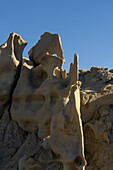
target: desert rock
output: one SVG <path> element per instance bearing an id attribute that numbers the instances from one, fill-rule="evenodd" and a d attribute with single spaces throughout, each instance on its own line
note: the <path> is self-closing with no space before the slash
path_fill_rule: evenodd
<path id="1" fill-rule="evenodd" d="M 80 77 L 81 82 L 82 80 L 81 93 L 81 106 L 82 120 L 84 124 L 84 128 L 85 148 L 85 154 L 87 162 L 87 164 L 86 169 L 89 170 L 100 169 L 104 170 L 108 169 L 112 170 L 113 162 L 112 158 L 113 156 L 113 151 L 112 153 L 113 147 L 113 135 L 112 131 L 113 123 L 113 75 L 112 71 L 109 71 L 109 69 L 101 67 L 92 67 L 91 69 L 86 71 L 82 70 L 79 71 Z"/>
<path id="2" fill-rule="evenodd" d="M 12 99 L 11 98 L 14 88 L 16 85 L 17 80 L 19 76 L 21 64 L 22 58 L 22 54 L 23 50 L 27 43 L 21 38 L 21 36 L 15 33 L 11 33 L 6 43 L 0 46 L 0 115 L 1 117 L 5 109 L 8 105 L 10 102 L 8 101 Z"/>
<path id="3" fill-rule="evenodd" d="M 63 59 L 63 51 L 62 51 L 60 38 L 58 34 L 52 34 L 48 32 L 45 32 L 42 36 L 41 34 L 41 38 L 35 46 L 30 50 L 28 54 L 29 54 L 30 59 L 36 64 L 39 64 L 40 62 L 41 57 L 48 52 L 50 54 L 55 54 L 59 57 Z"/>
<path id="4" fill-rule="evenodd" d="M 76 54 L 74 61 L 70 66 L 70 71 L 67 77 L 63 75 L 62 65 L 63 63 L 63 59 L 53 55 L 47 53 L 40 59 L 40 65 L 34 67 L 31 61 L 28 65 L 28 60 L 24 59 L 22 65 L 20 77 L 17 85 L 14 92 L 13 97 L 11 109 L 11 115 L 13 120 L 17 122 L 24 131 L 31 132 L 38 129 L 38 137 L 43 140 L 44 140 L 43 145 L 45 150 L 52 150 L 56 154 L 60 156 L 58 160 L 45 161 L 49 164 L 53 162 L 58 162 L 63 164 L 65 170 L 72 169 L 73 167 L 84 168 L 85 163 L 84 152 L 84 145 L 82 128 L 80 110 L 80 99 L 79 95 L 80 91 L 80 82 L 77 81 L 78 75 L 78 70 L 77 63 L 78 57 Z M 23 157 L 20 163 L 21 170 L 23 166 L 26 169 L 32 167 L 33 168 L 32 163 L 28 163 L 30 158 Z M 44 160 L 40 160 L 41 164 L 44 164 Z M 66 147 L 68 145 L 67 153 L 65 153 Z M 61 137 L 64 136 L 65 144 Z M 37 162 L 35 166 L 40 167 Z"/>
<path id="5" fill-rule="evenodd" d="M 29 51 L 29 55 L 30 59 L 23 58 L 22 55 L 23 50 L 27 43 L 17 34 L 15 33 L 10 34 L 9 38 L 5 44 L 0 47 L 0 126 L 0 170 L 35 170 L 33 169 L 40 170 L 87 170 L 112 170 L 113 164 L 113 71 L 103 67 L 93 67 L 89 70 L 78 70 L 78 55 L 74 54 L 74 62 L 70 64 L 69 74 L 62 67 L 65 61 L 63 57 L 63 52 L 59 35 L 46 32 L 41 37 L 37 44 Z"/>

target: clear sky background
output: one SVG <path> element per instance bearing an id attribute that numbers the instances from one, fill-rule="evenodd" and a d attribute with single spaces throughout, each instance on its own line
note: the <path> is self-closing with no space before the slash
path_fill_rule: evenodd
<path id="1" fill-rule="evenodd" d="M 113 69 L 113 0 L 17 0 L 2 0 L 0 3 L 0 44 L 2 44 L 6 41 L 8 37 L 11 32 L 15 32 L 21 35 L 23 39 L 27 41 L 28 44 L 24 51 L 23 56 L 28 58 L 28 51 L 36 44 L 40 37 L 44 32 L 58 33 L 60 35 L 62 43 L 62 47 L 64 52 L 64 57 L 66 61 L 63 68 L 68 70 L 71 62 L 73 62 L 74 57 L 74 53 L 79 53 L 79 69 L 89 69 L 94 66 L 105 67 L 110 68 L 108 69 Z"/>

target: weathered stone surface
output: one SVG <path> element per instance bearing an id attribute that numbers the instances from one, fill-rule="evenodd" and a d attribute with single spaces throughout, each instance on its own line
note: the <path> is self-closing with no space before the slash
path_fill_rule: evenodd
<path id="1" fill-rule="evenodd" d="M 83 122 L 87 122 L 91 120 L 95 113 L 98 109 L 100 107 L 103 105 L 111 105 L 113 102 L 112 103 L 113 93 L 113 73 L 109 72 L 109 70 L 105 68 L 97 67 L 93 67 L 88 71 L 80 70 L 80 80 L 82 81 L 81 92 L 81 106 L 82 118 Z"/>
<path id="2" fill-rule="evenodd" d="M 29 57 L 35 64 L 39 64 L 40 62 L 40 60 L 43 56 L 44 55 L 48 52 L 51 56 L 51 54 L 55 54 L 59 57 L 63 59 L 63 51 L 62 51 L 60 38 L 58 34 L 52 34 L 48 32 L 45 32 L 41 37 L 41 38 L 38 42 L 29 52 Z"/>
<path id="3" fill-rule="evenodd" d="M 26 133 L 15 123 L 17 122 L 15 122 L 10 119 L 8 109 L 6 109 L 1 120 L 0 121 L 0 168 L 1 170 L 5 168 L 6 164 L 9 163 L 12 158 L 19 148 L 20 148 L 24 141 L 26 137 Z M 10 169 L 9 166 L 8 168 Z"/>
<path id="4" fill-rule="evenodd" d="M 112 131 L 113 123 L 113 73 L 107 69 L 105 68 L 94 67 L 89 70 L 91 71 L 80 71 L 80 80 L 82 81 L 81 102 L 81 107 L 82 119 L 84 123 L 84 127 L 85 147 L 85 154 L 87 162 L 86 170 L 102 169 L 103 170 L 109 169 L 112 170 L 113 164 L 113 135 Z"/>
<path id="5" fill-rule="evenodd" d="M 9 100 L 10 100 L 15 86 L 20 72 L 21 61 L 22 59 L 22 54 L 23 50 L 27 43 L 21 38 L 21 36 L 15 33 L 11 33 L 6 43 L 0 46 L 0 115 L 1 117 L 3 113 L 8 104 L 9 104 Z"/>
<path id="6" fill-rule="evenodd" d="M 113 84 L 113 73 L 109 71 L 109 69 L 102 67 L 93 67 L 89 70 L 80 70 L 79 73 L 79 79 L 82 83 L 82 88 L 81 86 L 82 91 L 85 91 L 86 93 L 99 92 L 101 89 L 102 88 L 107 85 L 109 84 Z"/>
<path id="7" fill-rule="evenodd" d="M 101 93 L 96 93 L 86 94 L 82 92 L 80 93 L 82 93 L 82 97 L 87 96 L 85 97 L 89 99 L 85 101 L 87 102 L 85 104 L 84 102 L 81 108 L 81 110 L 83 114 L 82 113 L 82 118 L 83 122 L 87 122 L 91 120 L 93 117 L 95 113 L 98 109 L 100 107 L 104 105 L 112 105 L 113 103 L 112 98 L 113 100 L 113 85 L 108 85 L 104 87 L 100 92 Z"/>
<path id="8" fill-rule="evenodd" d="M 73 86 L 71 90 L 71 92 L 68 103 L 64 106 L 66 107 L 58 107 L 60 104 L 59 102 L 56 111 L 53 113 L 55 113 L 52 118 L 51 126 L 51 130 L 50 137 L 47 138 L 44 144 L 43 144 L 45 149 L 50 148 L 56 153 L 59 155 L 60 155 L 60 157 L 59 161 L 63 163 L 64 167 L 65 170 L 72 169 L 82 169 L 84 167 L 85 163 L 83 148 L 84 148 L 83 143 L 84 145 L 83 138 L 82 125 L 80 115 L 80 106 L 79 87 L 77 86 Z"/>
<path id="9" fill-rule="evenodd" d="M 112 170 L 113 164 L 113 131 L 113 105 L 106 105 L 99 107 L 97 113 L 95 113 L 95 118 L 89 122 L 85 124 L 84 128 L 85 146 L 86 155 L 87 163 L 88 164 L 86 168 L 86 169 L 91 170 L 98 168 L 96 169 L 101 169 L 105 170 L 108 169 Z"/>
<path id="10" fill-rule="evenodd" d="M 22 52 L 26 44 L 26 43 L 19 35 L 12 33 L 6 43 L 0 47 L 0 72 L 1 70 L 0 79 L 0 170 L 40 170 L 38 169 L 47 170 L 98 170 L 112 170 L 113 164 L 113 71 L 102 67 L 93 67 L 89 70 L 78 70 L 78 55 L 75 54 L 74 59 L 74 63 L 71 63 L 69 73 L 62 69 L 62 66 L 64 62 L 63 53 L 61 46 L 60 37 L 56 34 L 44 33 L 39 41 L 29 52 L 30 60 L 22 57 Z M 78 79 L 78 72 L 79 74 L 79 82 Z M 82 121 L 83 123 L 83 131 L 82 128 Z M 84 153 L 84 147 L 85 149 L 85 156 Z"/>
<path id="11" fill-rule="evenodd" d="M 70 66 L 70 70 L 68 76 L 64 76 L 64 72 L 62 70 L 63 59 L 53 55 L 47 53 L 40 59 L 40 65 L 34 67 L 31 61 L 28 65 L 28 60 L 24 59 L 22 65 L 20 77 L 17 85 L 13 94 L 13 97 L 11 109 L 11 115 L 13 120 L 17 122 L 22 129 L 29 132 L 33 132 L 34 130 L 38 129 L 38 137 L 43 140 L 43 145 L 45 150 L 52 150 L 56 154 L 60 155 L 59 159 L 53 161 L 53 160 L 49 161 L 48 164 L 58 162 L 63 164 L 65 169 L 79 168 L 83 168 L 85 164 L 84 151 L 84 145 L 82 128 L 80 112 L 80 99 L 79 95 L 80 89 L 80 84 L 77 80 L 78 76 L 78 70 L 77 65 L 78 57 L 76 54 L 74 61 Z M 32 159 L 24 157 L 20 162 L 20 167 L 25 167 L 23 168 L 28 169 L 31 167 L 32 163 L 29 163 L 28 159 Z M 65 144 L 62 140 L 62 136 L 65 140 Z M 40 160 L 42 165 L 42 162 L 44 165 L 44 160 Z M 35 166 L 38 168 L 39 164 L 38 165 L 38 161 Z M 33 163 L 32 170 L 34 166 Z"/>

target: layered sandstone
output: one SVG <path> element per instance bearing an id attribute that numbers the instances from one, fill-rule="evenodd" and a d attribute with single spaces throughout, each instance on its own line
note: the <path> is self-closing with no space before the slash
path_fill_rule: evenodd
<path id="1" fill-rule="evenodd" d="M 112 170 L 113 162 L 112 158 L 113 156 L 113 71 L 105 68 L 93 67 L 89 70 L 78 70 L 78 55 L 74 54 L 74 62 L 70 64 L 70 69 L 68 74 L 61 68 L 65 61 L 63 57 L 63 52 L 59 35 L 46 32 L 41 37 L 37 44 L 28 53 L 30 59 L 22 58 L 22 52 L 27 43 L 18 35 L 14 33 L 10 34 L 8 41 L 0 47 L 0 115 L 0 169 L 3 170 L 32 170 L 36 169 L 49 170 L 83 170 L 85 169 L 90 170 L 99 169 L 105 170 L 107 169 Z"/>

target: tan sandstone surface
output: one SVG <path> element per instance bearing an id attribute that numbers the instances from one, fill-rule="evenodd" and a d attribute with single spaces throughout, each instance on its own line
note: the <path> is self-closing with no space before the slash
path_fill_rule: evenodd
<path id="1" fill-rule="evenodd" d="M 93 67 L 89 70 L 78 70 L 78 55 L 74 54 L 74 62 L 70 64 L 70 68 L 69 73 L 62 69 L 62 65 L 64 64 L 63 52 L 59 35 L 46 32 L 41 37 L 37 44 L 28 53 L 30 59 L 22 58 L 22 52 L 27 43 L 18 35 L 15 33 L 10 34 L 9 38 L 5 44 L 0 47 L 0 129 L 0 170 L 86 170 L 113 170 L 113 71 L 106 68 L 98 67 Z"/>

